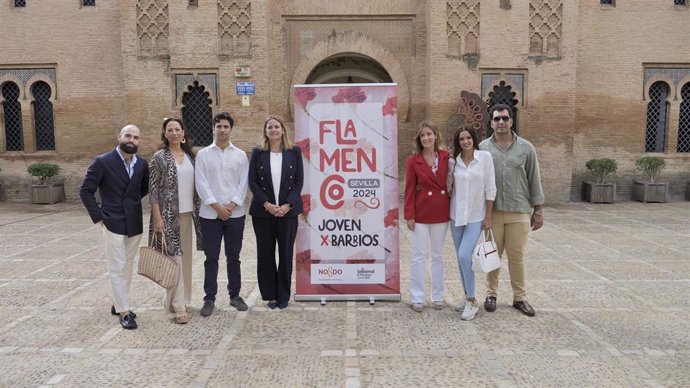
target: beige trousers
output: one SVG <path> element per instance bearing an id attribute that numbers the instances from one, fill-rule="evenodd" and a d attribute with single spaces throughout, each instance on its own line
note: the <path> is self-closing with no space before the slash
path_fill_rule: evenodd
<path id="1" fill-rule="evenodd" d="M 492 214 L 493 233 L 500 256 L 503 257 L 504 252 L 507 254 L 508 266 L 514 297 L 513 295 L 513 302 L 526 300 L 526 288 L 524 255 L 530 227 L 531 216 L 527 213 L 506 212 L 494 210 Z M 498 280 L 500 268 L 487 274 L 487 296 L 497 297 Z"/>
<path id="2" fill-rule="evenodd" d="M 167 312 L 185 312 L 186 306 L 191 304 L 192 256 L 192 232 L 193 224 L 191 212 L 179 213 L 180 232 L 182 255 L 174 257 L 178 264 L 178 282 L 176 286 L 166 291 L 166 297 L 165 306 Z"/>
<path id="3" fill-rule="evenodd" d="M 107 261 L 108 278 L 110 282 L 112 294 L 113 304 L 116 312 L 120 313 L 129 311 L 128 296 L 132 278 L 133 267 L 134 259 L 137 253 L 142 235 L 141 234 L 130 237 L 113 233 L 103 226 L 103 233 L 105 245 L 105 253 Z"/>

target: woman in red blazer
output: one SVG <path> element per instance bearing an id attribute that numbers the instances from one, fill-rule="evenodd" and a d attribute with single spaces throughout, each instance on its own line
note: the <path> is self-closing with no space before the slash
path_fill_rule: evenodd
<path id="1" fill-rule="evenodd" d="M 422 312 L 425 301 L 425 260 L 430 248 L 432 289 L 431 294 L 432 306 L 436 309 L 442 309 L 444 305 L 444 269 L 443 251 L 446 231 L 448 227 L 450 198 L 446 186 L 449 152 L 439 148 L 440 135 L 436 126 L 429 121 L 423 121 L 419 126 L 414 141 L 416 150 L 406 161 L 404 217 L 412 234 L 412 256 L 410 264 L 409 289 L 411 306 L 414 311 Z"/>

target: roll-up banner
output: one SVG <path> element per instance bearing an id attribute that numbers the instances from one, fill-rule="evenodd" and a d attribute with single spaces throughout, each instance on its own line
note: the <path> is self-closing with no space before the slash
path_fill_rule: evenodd
<path id="1" fill-rule="evenodd" d="M 294 85 L 293 90 L 295 129 L 295 143 L 301 148 L 304 162 L 304 181 L 302 193 L 304 212 L 300 217 L 296 245 L 296 300 L 400 300 L 398 156 L 397 125 L 397 84 L 339 84 L 335 85 Z"/>

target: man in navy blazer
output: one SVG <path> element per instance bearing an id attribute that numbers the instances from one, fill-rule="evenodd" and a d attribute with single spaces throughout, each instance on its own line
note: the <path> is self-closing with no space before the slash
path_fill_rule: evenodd
<path id="1" fill-rule="evenodd" d="M 140 129 L 133 125 L 124 126 L 118 136 L 119 145 L 113 151 L 97 156 L 89 168 L 80 190 L 80 197 L 93 222 L 103 226 L 108 273 L 111 286 L 113 301 L 110 314 L 119 315 L 120 323 L 124 329 L 137 329 L 137 324 L 135 320 L 136 314 L 129 309 L 128 295 L 131 282 L 134 258 L 137 252 L 143 229 L 141 200 L 148 194 L 149 182 L 149 167 L 145 159 L 136 157 L 140 136 Z M 101 205 L 97 203 L 95 196 L 96 189 L 100 191 Z"/>

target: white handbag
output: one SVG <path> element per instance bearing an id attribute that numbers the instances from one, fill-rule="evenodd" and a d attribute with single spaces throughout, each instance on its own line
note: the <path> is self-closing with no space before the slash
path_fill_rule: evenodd
<path id="1" fill-rule="evenodd" d="M 501 262 L 493 235 L 491 228 L 487 232 L 483 231 L 477 245 L 474 249 L 472 263 L 472 270 L 476 273 L 487 273 L 495 270 L 501 267 Z M 489 234 L 490 241 L 486 239 L 485 233 Z"/>

